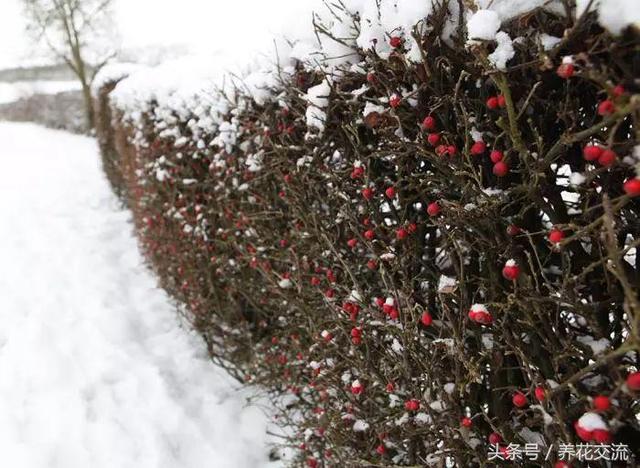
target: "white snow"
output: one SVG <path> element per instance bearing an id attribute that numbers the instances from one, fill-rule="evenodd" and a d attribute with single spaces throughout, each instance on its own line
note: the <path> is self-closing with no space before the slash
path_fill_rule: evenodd
<path id="1" fill-rule="evenodd" d="M 467 26 L 469 39 L 473 39 L 492 40 L 496 38 L 496 34 L 500 28 L 501 24 L 499 15 L 494 11 L 481 9 L 471 15 L 467 22 Z"/>
<path id="2" fill-rule="evenodd" d="M 244 405 L 249 393 L 209 361 L 200 338 L 179 324 L 177 315 L 166 294 L 158 289 L 137 248 L 128 212 L 121 209 L 101 172 L 95 140 L 22 124 L 0 124 L 3 168 L 0 185 L 0 333 L 0 441 L 2 465 L 14 468 L 186 468 L 267 466 L 266 416 L 258 408 Z"/>
<path id="3" fill-rule="evenodd" d="M 510 37 L 507 33 L 501 31 L 496 34 L 495 38 L 497 42 L 497 46 L 493 53 L 488 56 L 489 61 L 496 66 L 497 69 L 505 71 L 507 61 L 514 57 L 515 51 L 513 47 L 513 43 Z"/>

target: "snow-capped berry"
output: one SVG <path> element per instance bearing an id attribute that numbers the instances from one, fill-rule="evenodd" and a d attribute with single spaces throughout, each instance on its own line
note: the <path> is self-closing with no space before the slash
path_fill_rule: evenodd
<path id="1" fill-rule="evenodd" d="M 401 97 L 397 94 L 393 94 L 389 99 L 389 104 L 392 108 L 396 108 L 400 106 L 401 102 Z"/>
<path id="2" fill-rule="evenodd" d="M 601 102 L 600 102 L 597 109 L 597 113 L 602 116 L 612 115 L 615 111 L 615 106 L 614 104 L 611 100 L 607 99 Z"/>
<path id="3" fill-rule="evenodd" d="M 554 244 L 558 244 L 559 243 L 564 239 L 565 235 L 563 231 L 559 229 L 555 228 L 550 231 L 550 232 L 548 236 L 549 241 Z"/>
<path id="4" fill-rule="evenodd" d="M 434 217 L 438 215 L 441 211 L 440 204 L 436 201 L 428 204 L 427 208 L 427 212 L 429 216 Z"/>
<path id="5" fill-rule="evenodd" d="M 600 411 L 606 411 L 610 409 L 611 405 L 610 399 L 607 396 L 603 395 L 597 395 L 597 396 L 593 398 L 593 406 L 595 410 Z"/>
<path id="6" fill-rule="evenodd" d="M 411 411 L 416 411 L 420 409 L 420 401 L 416 399 L 410 399 L 406 401 L 404 405 L 406 410 Z"/>
<path id="7" fill-rule="evenodd" d="M 497 150 L 492 150 L 490 154 L 490 158 L 493 163 L 495 164 L 499 162 L 503 159 L 503 154 L 501 151 Z"/>
<path id="8" fill-rule="evenodd" d="M 487 309 L 483 304 L 473 304 L 470 309 L 468 313 L 470 320 L 476 323 L 484 325 L 489 325 L 493 322 L 493 318 Z"/>
<path id="9" fill-rule="evenodd" d="M 609 166 L 611 165 L 616 161 L 617 157 L 616 153 L 610 149 L 605 149 L 602 153 L 598 159 L 598 163 L 603 166 Z"/>
<path id="10" fill-rule="evenodd" d="M 471 146 L 470 151 L 471 155 L 483 155 L 486 150 L 486 143 L 483 141 L 477 141 Z"/>
<path id="11" fill-rule="evenodd" d="M 360 395 L 363 391 L 364 387 L 360 381 L 356 379 L 352 382 L 351 387 L 350 389 L 352 394 L 356 395 Z"/>
<path id="12" fill-rule="evenodd" d="M 386 451 L 386 449 L 384 445 L 383 444 L 379 444 L 376 448 L 376 452 L 380 455 L 384 455 Z"/>
<path id="13" fill-rule="evenodd" d="M 355 248 L 357 246 L 358 242 L 359 241 L 355 238 L 352 238 L 347 241 L 347 245 L 351 248 Z"/>
<path id="14" fill-rule="evenodd" d="M 368 240 L 373 240 L 375 237 L 375 231 L 371 230 L 368 230 L 364 232 L 364 237 Z"/>
<path id="15" fill-rule="evenodd" d="M 612 93 L 614 97 L 618 98 L 625 94 L 627 92 L 626 91 L 623 85 L 619 84 L 620 85 L 617 85 L 613 88 Z"/>
<path id="16" fill-rule="evenodd" d="M 429 133 L 429 136 L 428 134 L 427 139 L 428 143 L 434 146 L 435 146 L 439 143 L 440 139 L 440 134 L 436 133 Z"/>
<path id="17" fill-rule="evenodd" d="M 535 397 L 538 401 L 544 401 L 546 398 L 546 391 L 544 387 L 540 385 L 534 389 L 534 393 Z"/>
<path id="18" fill-rule="evenodd" d="M 574 65 L 571 63 L 563 63 L 557 68 L 556 72 L 558 76 L 564 79 L 567 79 L 573 76 L 575 69 Z"/>
<path id="19" fill-rule="evenodd" d="M 406 238 L 408 235 L 408 233 L 406 229 L 401 227 L 402 228 L 397 229 L 396 233 L 396 237 L 398 240 L 402 240 Z"/>
<path id="20" fill-rule="evenodd" d="M 398 36 L 394 36 L 390 38 L 389 44 L 394 48 L 400 47 L 402 44 L 402 38 Z"/>
<path id="21" fill-rule="evenodd" d="M 393 199 L 395 197 L 396 193 L 396 191 L 394 187 L 389 187 L 385 190 L 385 194 L 389 199 Z"/>
<path id="22" fill-rule="evenodd" d="M 583 149 L 583 158 L 588 161 L 595 161 L 601 156 L 603 151 L 601 147 L 593 144 L 589 144 L 591 145 L 586 145 Z"/>
<path id="23" fill-rule="evenodd" d="M 623 186 L 625 193 L 633 197 L 640 196 L 640 179 L 638 178 L 634 178 L 626 181 Z"/>
<path id="24" fill-rule="evenodd" d="M 421 317 L 421 323 L 426 327 L 430 326 L 432 324 L 433 320 L 432 316 L 431 315 L 428 311 L 424 311 Z"/>
<path id="25" fill-rule="evenodd" d="M 427 130 L 432 130 L 436 127 L 436 123 L 435 119 L 431 116 L 428 116 L 423 120 L 422 127 Z"/>
<path id="26" fill-rule="evenodd" d="M 493 432 L 488 436 L 488 440 L 491 445 L 497 445 L 501 443 L 503 439 L 502 439 L 501 435 L 495 432 Z"/>
<path id="27" fill-rule="evenodd" d="M 512 396 L 512 401 L 513 405 L 519 408 L 521 408 L 525 407 L 528 403 L 527 397 L 521 392 L 517 392 Z"/>
<path id="28" fill-rule="evenodd" d="M 493 170 L 493 174 L 497 176 L 498 177 L 503 177 L 507 175 L 509 171 L 509 167 L 506 163 L 502 161 L 499 161 L 494 165 Z"/>
<path id="29" fill-rule="evenodd" d="M 362 195 L 366 200 L 370 200 L 373 196 L 373 189 L 369 187 L 367 187 L 362 190 Z"/>
<path id="30" fill-rule="evenodd" d="M 464 427 L 469 428 L 473 425 L 471 418 L 465 417 L 463 417 L 461 421 L 461 425 Z"/>
<path id="31" fill-rule="evenodd" d="M 599 414 L 592 412 L 587 412 L 580 417 L 574 424 L 574 428 L 579 438 L 587 443 L 596 439 L 597 436 L 601 440 L 609 438 L 609 431 L 607 425 Z"/>
<path id="32" fill-rule="evenodd" d="M 520 268 L 517 263 L 514 259 L 509 259 L 505 264 L 502 270 L 503 277 L 508 280 L 513 281 L 519 277 L 520 273 Z"/>
<path id="33" fill-rule="evenodd" d="M 325 342 L 329 342 L 333 339 L 333 335 L 328 331 L 327 330 L 323 330 L 320 335 L 322 335 L 321 336 Z"/>
<path id="34" fill-rule="evenodd" d="M 634 391 L 640 391 L 640 372 L 632 372 L 627 376 L 626 381 L 626 385 L 629 390 Z"/>
<path id="35" fill-rule="evenodd" d="M 487 99 L 486 104 L 487 108 L 492 109 L 497 109 L 499 106 L 498 96 L 492 96 Z"/>

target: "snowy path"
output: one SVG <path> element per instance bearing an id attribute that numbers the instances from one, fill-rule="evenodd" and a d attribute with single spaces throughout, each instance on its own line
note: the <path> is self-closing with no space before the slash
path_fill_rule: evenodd
<path id="1" fill-rule="evenodd" d="M 199 338 L 179 327 L 175 311 L 144 266 L 131 231 L 128 213 L 120 209 L 101 172 L 94 140 L 23 124 L 0 123 L 0 410 L 0 465 L 13 468 L 131 468 L 267 467 L 266 417 L 255 407 L 244 408 L 246 394 L 225 373 L 206 360 Z"/>

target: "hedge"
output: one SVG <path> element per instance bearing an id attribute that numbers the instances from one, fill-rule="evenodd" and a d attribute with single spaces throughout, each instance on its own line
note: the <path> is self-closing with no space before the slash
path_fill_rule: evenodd
<path id="1" fill-rule="evenodd" d="M 331 5 L 331 23 L 316 18 L 315 31 L 326 40 L 351 47 L 357 55 L 356 66 L 296 61 L 291 69 L 279 69 L 260 98 L 237 80 L 234 89 L 210 89 L 215 111 L 197 102 L 185 112 L 170 112 L 152 97 L 136 114 L 115 98 L 105 107 L 114 83 L 105 83 L 100 99 L 104 118 L 98 128 L 109 176 L 132 210 L 140 243 L 162 286 L 178 300 L 207 343 L 212 356 L 239 379 L 268 389 L 281 411 L 277 419 L 291 434 L 283 444 L 297 448 L 294 464 L 313 466 L 487 466 L 492 444 L 507 457 L 515 444 L 538 443 L 554 449 L 548 462 L 519 460 L 506 463 L 530 467 L 557 461 L 559 443 L 626 443 L 637 458 L 639 450 L 640 261 L 635 252 L 640 239 L 640 179 L 636 179 L 638 148 L 640 39 L 630 27 L 617 37 L 601 27 L 594 12 L 576 17 L 540 7 L 504 22 L 495 38 L 469 40 L 472 23 L 460 21 L 467 8 L 463 2 L 436 3 L 431 14 L 409 30 L 385 30 L 390 53 L 380 53 L 382 43 L 368 49 L 334 33 L 336 21 L 353 28 L 362 18 L 340 3 Z M 215 113 L 216 125 L 201 123 Z"/>

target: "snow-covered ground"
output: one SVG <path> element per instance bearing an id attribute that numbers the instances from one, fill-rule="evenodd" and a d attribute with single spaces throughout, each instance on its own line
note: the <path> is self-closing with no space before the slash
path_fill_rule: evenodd
<path id="1" fill-rule="evenodd" d="M 132 233 L 129 213 L 120 208 L 101 172 L 95 140 L 23 124 L 0 123 L 1 158 L 0 195 L 0 465 L 15 468 L 146 468 L 253 467 L 268 466 L 267 417 L 256 406 L 245 406 L 248 393 L 209 361 L 198 337 L 180 326 L 175 311 L 165 293 L 157 288 L 152 275 L 145 267 Z"/>

